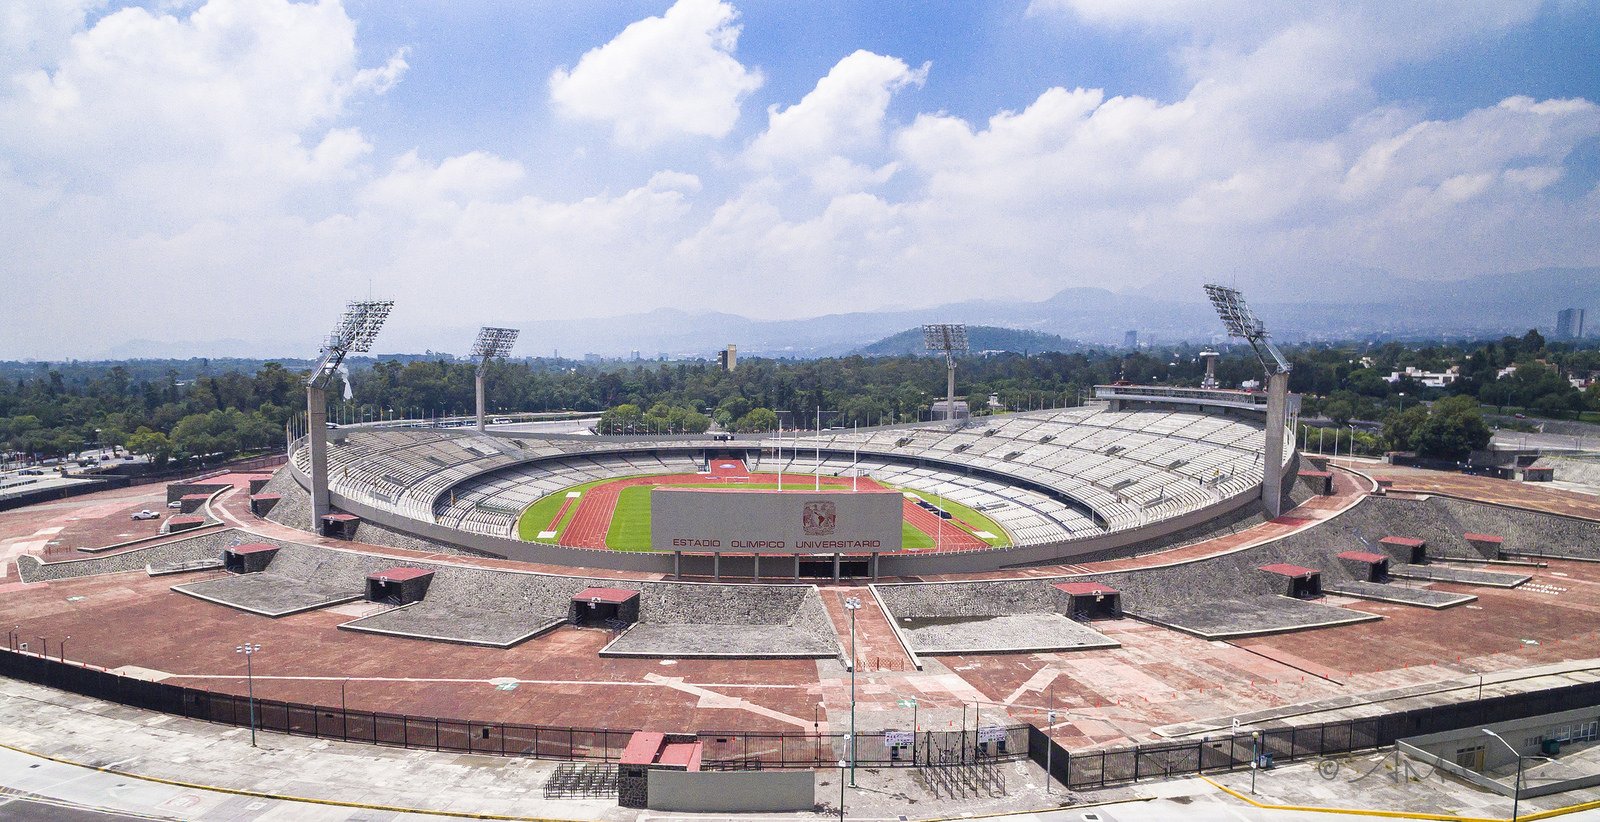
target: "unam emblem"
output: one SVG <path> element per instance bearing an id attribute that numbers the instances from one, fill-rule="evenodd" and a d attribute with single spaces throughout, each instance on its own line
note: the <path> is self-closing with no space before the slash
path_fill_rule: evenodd
<path id="1" fill-rule="evenodd" d="M 830 535 L 834 532 L 836 520 L 836 507 L 834 502 L 829 501 L 807 502 L 802 512 L 803 530 L 806 535 L 821 536 Z"/>

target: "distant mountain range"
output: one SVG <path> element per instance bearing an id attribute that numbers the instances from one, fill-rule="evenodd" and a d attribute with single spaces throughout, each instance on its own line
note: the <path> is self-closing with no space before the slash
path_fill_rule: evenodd
<path id="1" fill-rule="evenodd" d="M 1080 342 L 1041 332 L 989 326 L 967 326 L 968 348 L 973 353 L 987 351 L 1003 351 L 1025 353 L 1082 351 L 1092 347 Z M 911 328 L 850 352 L 866 356 L 893 356 L 925 353 L 924 340 L 920 326 Z"/>
<path id="2" fill-rule="evenodd" d="M 833 356 L 868 350 L 925 322 L 956 322 L 1036 333 L 1047 339 L 1119 346 L 1128 330 L 1137 330 L 1140 341 L 1205 343 L 1221 337 L 1221 326 L 1197 286 L 1153 286 L 1141 292 L 1114 292 L 1098 288 L 1068 288 L 1039 300 L 973 300 L 924 308 L 833 314 L 799 320 L 759 321 L 734 314 L 660 309 L 646 313 L 600 318 L 543 320 L 509 323 L 522 329 L 517 355 L 580 358 L 587 354 L 624 358 L 636 350 L 642 358 L 710 356 L 731 342 L 746 356 L 797 357 Z M 1308 288 L 1303 281 L 1246 289 L 1246 295 L 1279 341 L 1323 339 L 1473 337 L 1523 333 L 1530 328 L 1552 331 L 1557 310 L 1568 307 L 1588 308 L 1600 315 L 1600 267 L 1543 269 L 1445 282 L 1412 281 L 1365 268 L 1331 273 Z M 307 354 L 303 351 L 245 351 L 246 344 L 230 340 L 211 343 L 134 341 L 107 352 L 107 357 Z M 441 341 L 473 339 L 476 325 L 423 327 L 407 335 L 385 334 L 378 340 L 381 351 L 421 351 L 440 346 Z M 1046 350 L 1017 337 L 1009 343 L 985 347 Z"/>

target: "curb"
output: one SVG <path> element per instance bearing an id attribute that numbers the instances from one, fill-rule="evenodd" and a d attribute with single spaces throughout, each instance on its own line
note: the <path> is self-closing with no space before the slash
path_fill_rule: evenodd
<path id="1" fill-rule="evenodd" d="M 1355 808 L 1337 808 L 1263 803 L 1201 775 L 1205 782 L 1239 800 L 1259 809 L 1383 817 L 1401 819 L 1434 820 L 1441 822 L 1510 822 L 1509 818 L 1473 816 Z M 1582 811 L 1600 808 L 1599 800 L 1549 810 L 1520 814 L 1516 820 L 1535 820 L 1546 819 Z"/>
<path id="2" fill-rule="evenodd" d="M 304 797 L 206 785 L 140 774 L 108 767 L 90 765 L 37 752 L 0 742 L 0 748 L 61 764 L 168 786 L 255 798 L 367 810 L 471 819 L 506 820 L 513 822 L 582 822 L 552 817 L 534 817 L 406 807 L 365 803 L 343 800 Z"/>

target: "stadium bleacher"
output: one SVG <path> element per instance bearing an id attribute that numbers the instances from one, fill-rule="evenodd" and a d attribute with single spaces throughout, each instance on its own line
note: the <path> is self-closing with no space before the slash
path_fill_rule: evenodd
<path id="1" fill-rule="evenodd" d="M 940 422 L 861 430 L 834 430 L 782 439 L 767 437 L 737 441 L 736 449 L 761 454 L 758 470 L 846 477 L 857 471 L 882 483 L 940 495 L 982 511 L 1003 526 L 1015 545 L 1042 544 L 1137 528 L 1254 492 L 1263 479 L 1262 422 L 1253 418 L 1163 409 L 1110 410 L 1102 404 L 980 418 L 956 427 Z M 707 452 L 729 449 L 728 443 L 691 437 L 670 442 L 520 435 L 514 439 L 466 430 L 373 429 L 348 432 L 329 448 L 330 482 L 333 492 L 384 510 L 457 529 L 501 536 L 514 535 L 519 514 L 540 498 L 595 479 L 702 471 Z M 305 471 L 310 456 L 302 446 L 294 452 L 295 463 Z"/>

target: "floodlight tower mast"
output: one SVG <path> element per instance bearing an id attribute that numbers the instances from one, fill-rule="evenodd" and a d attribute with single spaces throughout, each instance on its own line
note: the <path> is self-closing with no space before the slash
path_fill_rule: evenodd
<path id="1" fill-rule="evenodd" d="M 968 351 L 967 330 L 965 324 L 925 324 L 923 327 L 925 350 L 943 352 L 947 369 L 947 391 L 946 420 L 956 419 L 955 404 L 955 374 L 956 368 L 955 353 Z"/>
<path id="2" fill-rule="evenodd" d="M 319 533 L 322 519 L 330 510 L 327 458 L 327 414 L 326 391 L 347 354 L 368 352 L 393 306 L 393 301 L 351 301 L 347 305 L 338 325 L 323 344 L 318 361 L 312 369 L 307 380 L 307 435 L 310 447 L 312 507 L 311 530 Z"/>
<path id="3" fill-rule="evenodd" d="M 1270 517 L 1281 515 L 1283 508 L 1283 487 L 1282 478 L 1285 465 L 1285 440 L 1289 408 L 1288 379 L 1291 366 L 1271 340 L 1264 324 L 1249 308 L 1243 296 L 1236 288 L 1207 283 L 1204 288 L 1230 336 L 1245 339 L 1255 353 L 1265 372 L 1268 395 L 1266 436 L 1263 454 L 1264 469 L 1261 499 Z"/>
<path id="4" fill-rule="evenodd" d="M 485 428 L 485 375 L 491 359 L 507 357 L 519 334 L 519 330 L 515 329 L 492 327 L 482 327 L 471 351 L 471 355 L 477 362 L 475 382 L 476 406 L 476 429 L 481 433 Z"/>

